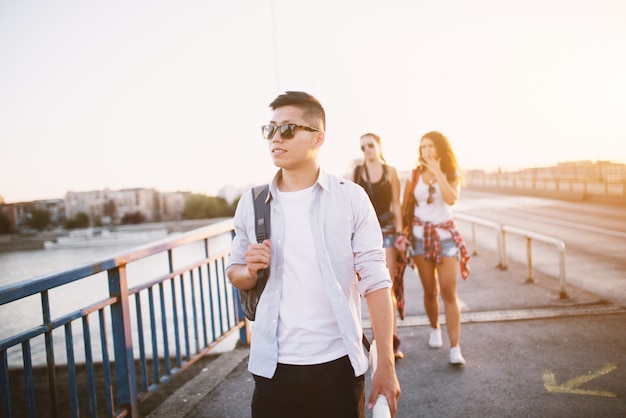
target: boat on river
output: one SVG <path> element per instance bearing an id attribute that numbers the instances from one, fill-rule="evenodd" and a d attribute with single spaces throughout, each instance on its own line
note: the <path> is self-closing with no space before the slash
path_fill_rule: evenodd
<path id="1" fill-rule="evenodd" d="M 104 228 L 86 228 L 88 229 L 73 230 L 66 236 L 59 237 L 54 240 L 48 240 L 44 241 L 44 248 L 48 249 L 63 248 L 76 248 L 96 246 L 112 246 L 117 245 L 140 244 L 145 243 L 163 238 L 168 234 L 167 228 L 139 230 L 115 230 Z"/>

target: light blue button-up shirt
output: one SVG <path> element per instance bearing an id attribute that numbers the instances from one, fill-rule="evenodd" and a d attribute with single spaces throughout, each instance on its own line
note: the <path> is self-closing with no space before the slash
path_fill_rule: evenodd
<path id="1" fill-rule="evenodd" d="M 386 266 L 380 226 L 371 202 L 363 188 L 350 181 L 321 170 L 314 188 L 315 196 L 312 209 L 308 220 L 311 224 L 322 276 L 326 283 L 326 289 L 350 360 L 357 377 L 364 374 L 368 367 L 368 359 L 362 346 L 361 297 L 373 291 L 393 286 Z M 257 307 L 256 320 L 253 326 L 249 363 L 248 368 L 251 373 L 271 379 L 276 370 L 278 354 L 277 330 L 283 275 L 283 254 L 284 230 L 283 213 L 279 200 L 275 199 L 270 202 L 272 256 L 268 281 Z M 235 237 L 232 243 L 231 254 L 227 268 L 234 264 L 245 264 L 245 253 L 251 243 L 256 243 L 252 194 L 248 192 L 241 197 L 234 217 Z M 281 174 L 280 169 L 270 184 L 268 199 L 277 194 L 277 184 Z"/>

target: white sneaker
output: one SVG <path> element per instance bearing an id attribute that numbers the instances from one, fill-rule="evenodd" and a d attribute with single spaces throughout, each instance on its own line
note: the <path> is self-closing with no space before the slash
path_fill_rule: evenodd
<path id="1" fill-rule="evenodd" d="M 466 363 L 461 353 L 460 347 L 454 347 L 450 349 L 450 363 L 456 365 L 463 365 Z"/>
<path id="2" fill-rule="evenodd" d="M 441 348 L 443 345 L 442 335 L 441 328 L 431 329 L 428 344 L 431 348 Z"/>

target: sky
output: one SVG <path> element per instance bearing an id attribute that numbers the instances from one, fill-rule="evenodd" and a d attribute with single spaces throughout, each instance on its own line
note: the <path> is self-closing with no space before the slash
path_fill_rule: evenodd
<path id="1" fill-rule="evenodd" d="M 105 2 L 4 0 L 0 2 L 0 194 L 6 203 L 64 197 L 67 191 L 136 188 L 153 188 L 163 192 L 179 191 L 215 195 L 224 187 L 242 187 L 269 181 L 275 171 L 259 127 L 271 120 L 270 101 L 286 90 L 303 90 L 319 98 L 327 113 L 326 139 L 319 161 L 329 171 L 344 175 L 361 155 L 359 137 L 369 131 L 381 136 L 385 160 L 402 171 L 416 164 L 419 138 L 428 131 L 439 130 L 448 137 L 463 170 L 513 170 L 578 160 L 626 162 L 626 2 L 619 0 L 430 1 L 416 0 L 295 0 L 109 1 Z"/>

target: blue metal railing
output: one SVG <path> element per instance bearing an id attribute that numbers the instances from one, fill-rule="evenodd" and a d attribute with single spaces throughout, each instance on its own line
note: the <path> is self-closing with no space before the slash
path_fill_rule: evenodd
<path id="1" fill-rule="evenodd" d="M 240 340 L 248 343 L 244 316 L 239 305 L 238 294 L 228 282 L 225 272 L 233 231 L 232 218 L 187 233 L 146 245 L 95 263 L 6 286 L 0 288 L 0 308 L 7 309 L 29 298 L 40 298 L 42 322 L 37 326 L 20 331 L 0 341 L 0 410 L 2 417 L 29 416 L 77 417 L 81 415 L 118 417 L 139 415 L 138 404 L 174 375 L 188 367 L 222 341 L 238 330 Z M 77 293 L 86 303 L 75 309 L 68 300 Z M 33 357 L 33 348 L 42 351 L 45 346 L 45 360 Z M 97 287 L 104 284 L 102 294 L 92 295 Z M 52 312 L 67 310 L 70 304 L 70 311 L 54 317 Z M 77 291 L 74 285 L 90 283 Z M 87 304 L 90 297 L 102 298 Z M 39 359 L 43 366 L 34 365 Z"/>

